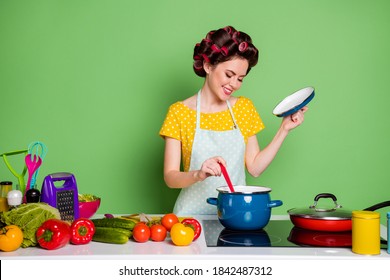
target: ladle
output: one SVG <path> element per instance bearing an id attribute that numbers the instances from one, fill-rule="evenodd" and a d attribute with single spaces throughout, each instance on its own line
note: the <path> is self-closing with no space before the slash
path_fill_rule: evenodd
<path id="1" fill-rule="evenodd" d="M 42 158 L 37 155 L 27 154 L 25 158 L 25 160 L 28 172 L 28 179 L 24 195 L 23 201 L 26 202 L 26 194 L 27 192 L 30 188 L 31 180 L 34 174 L 40 166 L 42 162 Z"/>
<path id="2" fill-rule="evenodd" d="M 222 173 L 225 179 L 230 190 L 230 192 L 235 192 L 234 188 L 227 171 L 225 167 L 222 163 L 219 163 L 219 164 L 221 168 Z"/>

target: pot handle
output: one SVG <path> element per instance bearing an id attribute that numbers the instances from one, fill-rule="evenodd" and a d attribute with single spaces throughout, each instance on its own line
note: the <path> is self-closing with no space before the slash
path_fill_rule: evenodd
<path id="1" fill-rule="evenodd" d="M 375 210 L 389 206 L 390 206 L 390 201 L 385 201 L 380 203 L 379 203 L 364 209 L 366 211 L 375 211 Z"/>
<path id="2" fill-rule="evenodd" d="M 284 203 L 280 200 L 272 200 L 274 201 L 269 201 L 271 202 L 267 204 L 268 208 L 271 208 L 280 206 Z"/>
<path id="3" fill-rule="evenodd" d="M 218 199 L 214 197 L 208 197 L 210 198 L 206 198 L 208 199 L 206 200 L 208 204 L 215 205 L 216 207 L 218 200 Z"/>

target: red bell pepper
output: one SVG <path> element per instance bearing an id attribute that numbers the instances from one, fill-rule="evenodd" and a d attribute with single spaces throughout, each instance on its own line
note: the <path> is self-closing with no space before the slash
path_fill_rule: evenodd
<path id="1" fill-rule="evenodd" d="M 192 227 L 194 231 L 194 236 L 193 241 L 195 241 L 200 236 L 202 229 L 201 225 L 198 220 L 197 220 L 193 218 L 185 218 L 181 223 L 188 226 Z"/>
<path id="2" fill-rule="evenodd" d="M 95 232 L 95 227 L 93 222 L 89 219 L 83 218 L 79 218 L 74 221 L 71 225 L 71 237 L 70 242 L 75 245 L 85 244 L 89 243 L 92 239 Z"/>
<path id="3" fill-rule="evenodd" d="M 43 248 L 50 250 L 58 249 L 64 246 L 69 243 L 71 236 L 70 226 L 67 222 L 57 219 L 49 219 L 42 223 L 36 232 L 36 236 L 38 244 Z"/>

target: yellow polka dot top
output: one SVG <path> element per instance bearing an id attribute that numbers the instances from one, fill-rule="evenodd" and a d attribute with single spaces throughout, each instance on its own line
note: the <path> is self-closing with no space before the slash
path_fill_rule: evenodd
<path id="1" fill-rule="evenodd" d="M 196 126 L 196 110 L 193 110 L 186 106 L 181 102 L 176 102 L 170 106 L 162 127 L 159 133 L 161 137 L 170 137 L 181 141 L 183 165 L 184 171 L 189 171 L 191 155 Z M 246 143 L 249 137 L 255 135 L 265 127 L 260 116 L 251 100 L 245 97 L 239 97 L 238 99 L 232 108 L 234 116 Z M 201 113 L 201 120 L 200 129 L 219 131 L 232 130 L 234 124 L 228 108 L 224 111 L 213 113 Z"/>

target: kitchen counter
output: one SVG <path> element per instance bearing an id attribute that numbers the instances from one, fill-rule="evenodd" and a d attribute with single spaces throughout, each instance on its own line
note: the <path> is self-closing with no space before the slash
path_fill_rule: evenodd
<path id="1" fill-rule="evenodd" d="M 367 259 L 390 260 L 390 255 L 383 248 L 380 255 L 370 256 L 365 256 L 354 254 L 350 248 L 308 247 L 209 247 L 208 248 L 203 230 L 201 236 L 189 246 L 182 247 L 173 245 L 168 238 L 163 242 L 156 242 L 150 241 L 143 243 L 138 243 L 132 240 L 125 244 L 120 245 L 94 242 L 84 245 L 68 245 L 62 248 L 55 250 L 45 250 L 37 247 L 21 248 L 13 252 L 0 252 L 0 260 L 27 260 L 31 259 L 38 260 L 50 259 L 65 260 L 125 260 L 160 259 L 184 259 L 188 260 L 223 259 L 245 258 L 270 260 L 287 259 L 292 259 L 296 260 L 303 259 L 348 259 L 352 260 L 359 259 Z M 208 220 L 217 220 L 216 215 L 193 216 L 201 222 Z M 271 216 L 271 220 L 288 220 L 289 216 L 280 215 Z M 387 239 L 386 228 L 381 224 L 381 238 Z"/>

